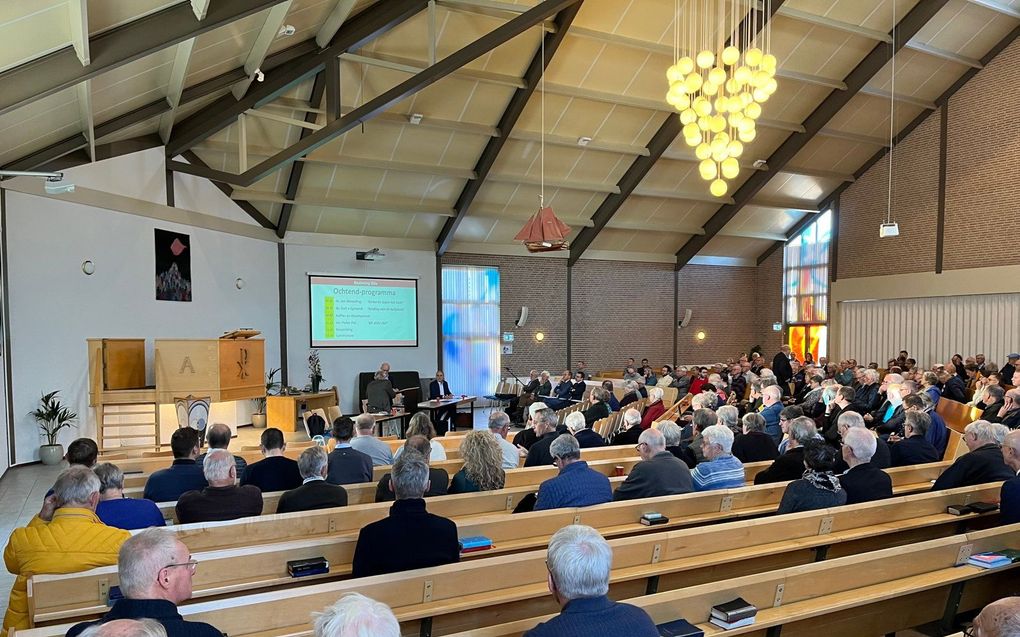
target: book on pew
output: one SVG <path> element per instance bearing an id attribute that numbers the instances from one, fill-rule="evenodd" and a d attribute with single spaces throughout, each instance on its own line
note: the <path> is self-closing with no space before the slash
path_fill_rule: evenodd
<path id="1" fill-rule="evenodd" d="M 750 616 L 743 619 L 732 622 L 727 622 L 716 617 L 711 617 L 709 622 L 726 630 L 735 629 L 753 624 L 755 620 L 755 616 Z"/>
<path id="2" fill-rule="evenodd" d="M 728 602 L 714 606 L 711 611 L 710 623 L 728 630 L 753 624 L 758 609 L 743 598 L 739 597 Z"/>
<path id="3" fill-rule="evenodd" d="M 683 618 L 677 620 L 657 625 L 656 627 L 659 633 L 660 637 L 704 637 L 704 632 Z"/>
<path id="4" fill-rule="evenodd" d="M 1012 549 L 1001 549 L 1001 550 L 986 552 L 973 555 L 968 559 L 968 564 L 977 566 L 988 569 L 1002 567 L 1020 561 L 1020 550 Z"/>
<path id="5" fill-rule="evenodd" d="M 289 561 L 287 563 L 287 569 L 290 576 L 296 578 L 326 573 L 329 573 L 329 563 L 327 559 L 323 557 L 312 558 Z"/>
<path id="6" fill-rule="evenodd" d="M 461 538 L 459 541 L 461 553 L 470 553 L 492 549 L 492 540 L 484 536 L 473 536 L 471 537 Z"/>

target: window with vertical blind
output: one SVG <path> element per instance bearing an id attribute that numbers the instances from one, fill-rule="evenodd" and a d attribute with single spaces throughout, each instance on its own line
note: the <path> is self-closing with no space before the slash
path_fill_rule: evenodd
<path id="1" fill-rule="evenodd" d="M 830 210 L 821 214 L 799 234 L 786 244 L 784 256 L 784 311 L 787 328 L 787 339 L 795 356 L 802 361 L 809 352 L 816 362 L 820 356 L 826 356 L 829 282 L 829 259 L 832 230 L 832 215 Z"/>
<path id="2" fill-rule="evenodd" d="M 451 390 L 458 394 L 481 395 L 492 393 L 500 379 L 499 371 L 501 351 L 499 314 L 500 292 L 500 279 L 498 267 L 458 266 L 442 267 L 442 301 L 443 369 Z"/>

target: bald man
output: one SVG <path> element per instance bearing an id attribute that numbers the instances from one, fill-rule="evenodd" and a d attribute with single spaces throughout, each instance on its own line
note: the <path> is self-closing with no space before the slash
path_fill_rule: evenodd
<path id="1" fill-rule="evenodd" d="M 986 606 L 974 620 L 972 637 L 1020 637 L 1020 597 L 1014 596 L 998 600 Z"/>

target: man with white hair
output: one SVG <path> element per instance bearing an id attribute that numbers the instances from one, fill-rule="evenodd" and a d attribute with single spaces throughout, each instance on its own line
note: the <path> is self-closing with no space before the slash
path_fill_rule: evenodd
<path id="1" fill-rule="evenodd" d="M 802 416 L 793 419 L 788 425 L 789 435 L 784 453 L 774 460 L 771 466 L 757 474 L 754 480 L 754 484 L 762 484 L 801 479 L 805 471 L 804 456 L 804 447 L 809 441 L 817 438 L 817 432 L 813 419 Z"/>
<path id="2" fill-rule="evenodd" d="M 741 426 L 739 421 L 740 417 L 739 409 L 733 405 L 723 405 L 717 409 L 716 413 L 719 424 L 725 426 L 731 430 L 735 435 L 741 432 Z"/>
<path id="3" fill-rule="evenodd" d="M 982 420 L 977 420 L 967 425 L 964 430 L 963 440 L 970 451 L 961 456 L 938 477 L 931 490 L 939 490 L 1009 480 L 1015 477 L 1015 472 L 1005 464 L 1000 446 L 1001 441 L 995 424 Z"/>
<path id="4" fill-rule="evenodd" d="M 91 626 L 80 633 L 80 637 L 167 637 L 167 633 L 161 624 L 151 619 L 136 620 L 132 619 L 122 619 Z"/>
<path id="5" fill-rule="evenodd" d="M 1014 596 L 1000 599 L 985 606 L 974 620 L 971 633 L 966 633 L 972 637 L 1020 637 L 1020 597 Z"/>
<path id="6" fill-rule="evenodd" d="M 27 588 L 28 577 L 41 574 L 66 574 L 114 564 L 119 547 L 131 535 L 126 531 L 104 525 L 96 515 L 95 510 L 100 499 L 100 480 L 88 466 L 74 465 L 59 474 L 44 508 L 53 510 L 48 523 L 36 515 L 26 527 L 13 529 L 4 553 L 4 560 L 9 572 L 17 576 L 11 591 L 8 607 L 3 623 L 3 634 L 12 628 L 20 630 L 30 628 Z"/>
<path id="7" fill-rule="evenodd" d="M 840 442 L 850 429 L 855 428 L 867 429 L 866 424 L 861 414 L 851 411 L 843 411 L 837 421 L 837 432 Z M 891 467 L 891 458 L 890 445 L 880 437 L 876 437 L 876 449 L 870 462 L 874 467 L 884 470 Z M 836 474 L 842 473 L 849 469 L 849 465 L 839 456 L 833 469 Z"/>
<path id="8" fill-rule="evenodd" d="M 558 425 L 558 417 L 552 409 L 547 408 L 536 412 L 533 417 L 535 424 L 535 429 L 538 440 L 529 448 L 524 467 L 543 466 L 549 466 L 552 462 L 552 457 L 549 452 L 549 448 L 553 440 L 559 435 L 567 433 L 565 425 Z"/>
<path id="9" fill-rule="evenodd" d="M 626 479 L 615 491 L 613 498 L 616 501 L 689 493 L 693 490 L 691 474 L 688 466 L 665 449 L 665 439 L 662 433 L 656 429 L 647 429 L 640 434 L 637 450 L 643 460 L 634 465 Z"/>
<path id="10" fill-rule="evenodd" d="M 299 457 L 298 464 L 303 481 L 301 486 L 283 493 L 280 498 L 276 513 L 287 513 L 346 506 L 348 502 L 347 492 L 342 486 L 330 484 L 325 480 L 328 473 L 328 455 L 323 447 L 315 446 L 305 449 Z"/>
<path id="11" fill-rule="evenodd" d="M 853 410 L 859 413 L 870 413 L 876 410 L 879 406 L 882 399 L 879 392 L 879 374 L 877 370 L 868 368 L 861 370 L 857 377 L 859 383 L 852 406 Z"/>
<path id="12" fill-rule="evenodd" d="M 847 505 L 893 497 L 891 477 L 871 463 L 877 447 L 877 437 L 870 431 L 863 427 L 854 427 L 848 429 L 842 437 L 841 455 L 850 469 L 838 476 L 841 484 L 847 495 Z"/>
<path id="13" fill-rule="evenodd" d="M 646 408 L 642 417 L 641 426 L 644 430 L 650 428 L 654 422 L 662 416 L 665 411 L 665 407 L 662 401 L 664 393 L 662 388 L 657 387 L 653 387 L 647 391 L 649 403 Z"/>
<path id="14" fill-rule="evenodd" d="M 561 614 L 524 633 L 524 637 L 588 637 L 598 635 L 626 635 L 630 637 L 658 637 L 659 632 L 653 621 L 643 610 L 631 605 L 612 601 L 607 597 L 612 563 L 612 549 L 594 528 L 582 525 L 569 525 L 560 529 L 550 538 L 547 555 L 548 587 L 555 600 L 561 607 Z"/>
<path id="15" fill-rule="evenodd" d="M 1003 483 L 1000 494 L 1000 524 L 1011 524 L 1020 522 L 1020 430 L 1013 430 L 1006 435 L 1001 448 L 1004 461 L 1007 465 L 1016 475 Z"/>
<path id="16" fill-rule="evenodd" d="M 734 437 L 733 432 L 726 426 L 717 424 L 708 427 L 701 431 L 701 448 L 706 461 L 698 464 L 692 472 L 694 491 L 703 491 L 743 487 L 745 481 L 744 464 L 731 453 Z"/>
<path id="17" fill-rule="evenodd" d="M 904 382 L 903 375 L 896 373 L 885 374 L 878 391 L 882 401 L 878 408 L 869 413 L 864 414 L 865 421 L 873 428 L 877 429 L 880 434 L 901 434 L 905 413 L 902 404 L 902 397 L 901 388 Z"/>
<path id="18" fill-rule="evenodd" d="M 605 440 L 598 433 L 591 429 L 587 428 L 584 415 L 580 412 L 572 412 L 566 416 L 564 422 L 569 434 L 574 436 L 581 448 L 589 448 L 606 446 Z"/>
<path id="19" fill-rule="evenodd" d="M 568 434 L 564 434 L 557 437 L 549 448 L 554 459 L 553 464 L 560 470 L 558 475 L 545 481 L 540 485 L 534 510 L 543 510 L 566 507 L 579 507 L 605 503 L 612 500 L 612 491 L 609 480 L 606 476 L 588 467 L 587 463 L 581 459 L 580 448 L 576 439 Z"/>
<path id="20" fill-rule="evenodd" d="M 534 443 L 538 440 L 539 436 L 535 429 L 535 416 L 540 410 L 549 409 L 545 402 L 534 402 L 527 408 L 528 418 L 525 428 L 516 434 L 512 442 L 518 449 L 523 451 L 522 455 L 526 456 L 527 452 Z"/>
<path id="21" fill-rule="evenodd" d="M 511 422 L 510 417 L 504 412 L 499 410 L 490 412 L 488 420 L 488 430 L 495 437 L 500 448 L 502 459 L 501 467 L 505 470 L 519 467 L 521 454 L 520 449 L 510 442 L 506 440 Z"/>
<path id="22" fill-rule="evenodd" d="M 370 414 L 366 413 L 357 415 L 354 419 L 356 436 L 350 440 L 350 446 L 354 449 L 369 456 L 372 461 L 373 466 L 391 465 L 393 461 L 393 453 L 390 446 L 375 436 L 375 418 Z"/>
<path id="23" fill-rule="evenodd" d="M 182 495 L 177 502 L 175 509 L 178 522 L 182 524 L 196 522 L 232 520 L 244 517 L 261 515 L 263 506 L 262 492 L 255 485 L 237 485 L 236 466 L 229 451 L 221 449 L 214 449 L 208 453 L 203 463 L 203 470 L 208 486 L 200 491 L 190 491 Z"/>
<path id="24" fill-rule="evenodd" d="M 891 467 L 897 467 L 936 462 L 942 459 L 942 454 L 926 439 L 928 429 L 931 424 L 931 417 L 922 411 L 912 411 L 906 412 L 903 438 L 896 441 L 890 446 L 891 460 Z M 890 441 L 895 440 L 891 436 Z"/>
<path id="25" fill-rule="evenodd" d="M 98 621 L 76 624 L 67 633 L 67 637 L 76 637 L 91 626 L 126 619 L 152 619 L 162 625 L 169 637 L 222 637 L 222 632 L 207 623 L 185 621 L 176 608 L 192 596 L 193 578 L 198 566 L 187 548 L 172 531 L 164 529 L 147 529 L 128 539 L 120 549 L 118 559 L 118 572 L 119 586 L 124 597 L 115 601 L 112 608 Z M 229 453 L 219 449 L 229 457 Z"/>
<path id="26" fill-rule="evenodd" d="M 775 443 L 779 445 L 783 437 L 783 432 L 779 420 L 783 405 L 781 400 L 782 396 L 782 391 L 779 386 L 771 385 L 762 388 L 762 407 L 759 413 L 766 420 L 765 432 L 772 437 Z"/>
<path id="27" fill-rule="evenodd" d="M 322 612 L 314 614 L 314 637 L 400 637 L 399 623 L 388 606 L 358 593 L 348 593 Z"/>
<path id="28" fill-rule="evenodd" d="M 612 445 L 624 445 L 637 444 L 640 436 L 643 430 L 641 427 L 641 413 L 635 409 L 627 409 L 624 413 L 622 419 L 627 428 L 614 436 L 612 440 Z"/>

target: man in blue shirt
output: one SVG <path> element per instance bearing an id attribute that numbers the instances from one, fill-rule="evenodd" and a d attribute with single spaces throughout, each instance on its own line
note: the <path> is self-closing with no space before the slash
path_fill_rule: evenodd
<path id="1" fill-rule="evenodd" d="M 702 440 L 702 451 L 707 461 L 698 464 L 692 472 L 692 482 L 695 491 L 703 491 L 742 487 L 745 482 L 745 473 L 743 463 L 731 453 L 734 436 L 731 430 L 724 425 L 711 425 L 701 432 Z"/>
<path id="2" fill-rule="evenodd" d="M 122 529 L 131 530 L 165 526 L 165 520 L 157 505 L 153 501 L 143 498 L 125 498 L 123 491 L 124 475 L 120 468 L 110 463 L 101 463 L 93 469 L 100 481 L 100 501 L 96 509 L 96 514 L 105 525 Z"/>
<path id="3" fill-rule="evenodd" d="M 597 637 L 626 635 L 630 637 L 658 637 L 659 631 L 647 613 L 638 607 L 612 601 L 607 597 L 612 561 L 612 549 L 594 528 L 582 525 L 569 525 L 559 530 L 550 538 L 547 558 L 549 590 L 562 609 L 559 615 L 525 633 L 525 637 Z"/>
<path id="4" fill-rule="evenodd" d="M 771 436 L 776 444 L 779 445 L 783 437 L 783 432 L 779 423 L 780 413 L 783 408 L 782 399 L 782 391 L 778 386 L 772 385 L 762 388 L 762 403 L 763 407 L 759 413 L 766 420 L 765 432 Z"/>
<path id="5" fill-rule="evenodd" d="M 152 473 L 145 484 L 143 497 L 156 502 L 175 502 L 183 493 L 193 490 L 200 490 L 208 486 L 203 471 L 202 465 L 195 460 L 199 453 L 199 432 L 190 428 L 179 428 L 171 435 L 171 448 L 174 459 L 171 466 Z"/>
<path id="6" fill-rule="evenodd" d="M 550 451 L 554 465 L 560 470 L 559 475 L 543 482 L 540 486 L 534 510 L 589 506 L 612 501 L 612 491 L 608 477 L 589 468 L 586 462 L 580 459 L 580 449 L 578 441 L 571 434 L 561 434 L 550 444 Z"/>

